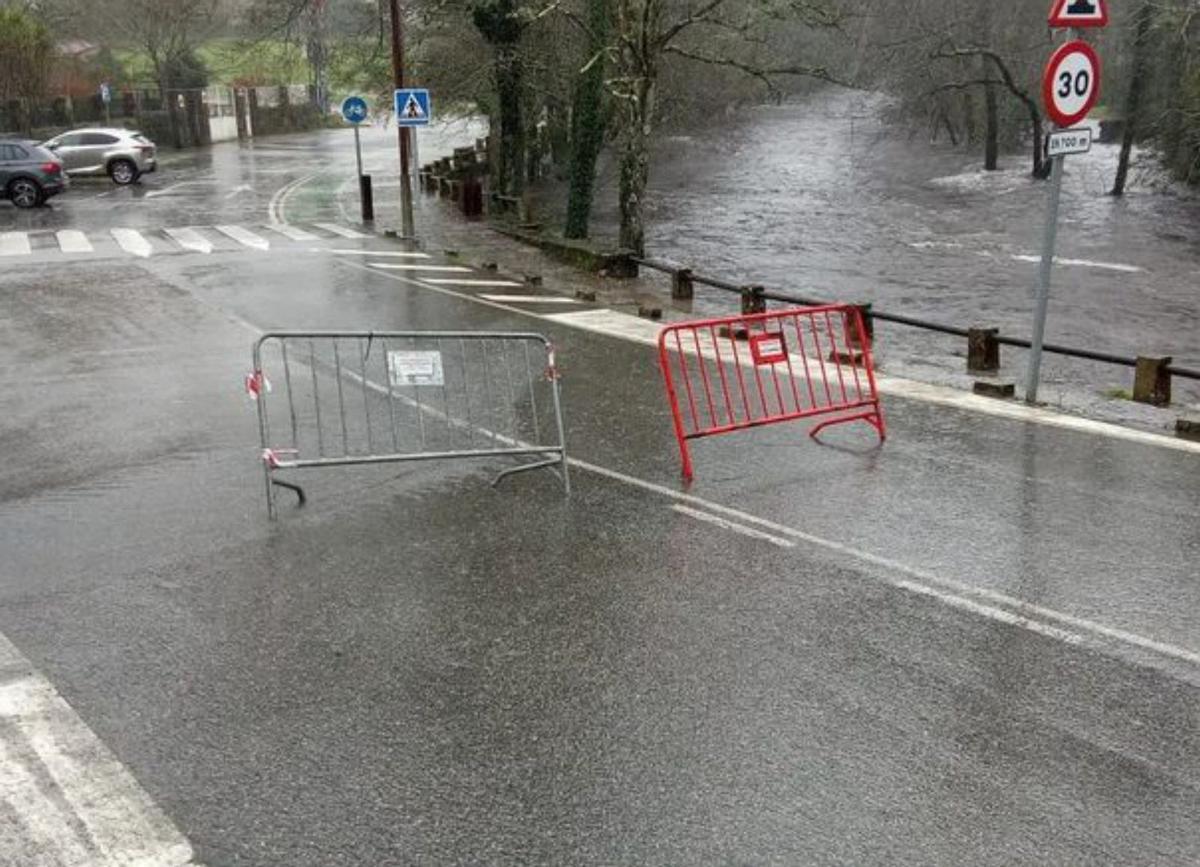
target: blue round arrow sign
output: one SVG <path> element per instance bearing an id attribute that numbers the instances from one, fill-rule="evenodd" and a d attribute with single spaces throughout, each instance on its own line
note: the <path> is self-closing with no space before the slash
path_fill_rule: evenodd
<path id="1" fill-rule="evenodd" d="M 362 98 L 358 96 L 350 96 L 344 100 L 341 106 L 341 112 L 345 120 L 351 123 L 356 124 L 363 122 L 366 118 L 368 113 L 368 107 L 366 101 Z"/>

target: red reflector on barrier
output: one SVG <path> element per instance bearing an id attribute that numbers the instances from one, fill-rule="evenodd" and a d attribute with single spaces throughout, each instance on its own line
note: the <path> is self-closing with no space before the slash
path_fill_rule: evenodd
<path id="1" fill-rule="evenodd" d="M 830 425 L 862 420 L 872 425 L 883 441 L 886 431 L 876 385 L 869 341 L 860 309 L 850 305 L 829 305 L 674 324 L 662 329 L 659 338 L 659 355 L 686 479 L 694 477 L 689 445 L 691 440 L 804 418 L 829 416 L 810 431 L 812 437 Z"/>

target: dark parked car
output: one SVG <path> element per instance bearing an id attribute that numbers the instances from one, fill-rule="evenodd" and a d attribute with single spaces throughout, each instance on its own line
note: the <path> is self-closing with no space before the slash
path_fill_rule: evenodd
<path id="1" fill-rule="evenodd" d="M 44 204 L 47 199 L 62 192 L 68 183 L 61 161 L 47 150 L 34 142 L 0 140 L 0 198 L 10 199 L 18 208 L 33 208 Z"/>

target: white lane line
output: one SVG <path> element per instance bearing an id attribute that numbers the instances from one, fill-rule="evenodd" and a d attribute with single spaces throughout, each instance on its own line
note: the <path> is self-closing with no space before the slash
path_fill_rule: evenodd
<path id="1" fill-rule="evenodd" d="M 1114 424 L 1059 413 L 1018 403 L 1011 403 L 977 395 L 970 392 L 877 374 L 877 383 L 881 393 L 918 401 L 948 406 L 960 410 L 1128 441 L 1144 445 L 1200 454 L 1200 443 L 1119 426 Z M 662 326 L 651 321 L 605 309 L 552 313 L 544 313 L 513 306 L 434 284 L 459 282 L 425 278 L 415 280 L 399 275 L 375 271 L 386 277 L 434 292 L 529 318 L 552 322 L 612 337 L 655 346 Z M 345 261 L 346 266 L 370 272 L 374 269 Z"/>
<path id="2" fill-rule="evenodd" d="M 489 294 L 481 294 L 480 297 L 493 301 L 503 302 L 507 301 L 517 303 L 533 303 L 559 305 L 577 305 L 581 303 L 575 299 L 559 296 L 517 295 Z"/>
<path id="3" fill-rule="evenodd" d="M 354 230 L 336 223 L 321 223 L 313 223 L 316 227 L 345 238 L 352 239 L 364 239 L 371 236 Z"/>
<path id="4" fill-rule="evenodd" d="M 490 287 L 519 287 L 524 285 L 518 282 L 503 280 L 479 279 L 448 279 L 422 278 L 424 282 L 440 285 L 463 286 Z"/>
<path id="5" fill-rule="evenodd" d="M 1124 273 L 1139 273 L 1144 271 L 1142 267 L 1124 264 L 1100 262 L 1091 260 L 1054 257 L 1054 264 L 1060 266 L 1073 266 L 1116 271 Z M 1014 260 L 1023 262 L 1040 264 L 1041 256 L 1022 254 L 1011 256 Z"/>
<path id="6" fill-rule="evenodd" d="M 186 250 L 210 254 L 214 245 L 194 229 L 189 227 L 181 227 L 179 228 L 167 228 L 163 230 L 165 234 Z"/>
<path id="7" fill-rule="evenodd" d="M 150 867 L 181 867 L 190 863 L 194 854 L 189 843 L 120 762 L 65 701 L 4 636 L 0 635 L 0 792 L 0 802 L 14 819 L 0 832 L 1 858 L 12 864 L 93 865 L 97 867 L 124 867 L 135 864 Z"/>
<path id="8" fill-rule="evenodd" d="M 385 251 L 378 251 L 358 249 L 336 249 L 310 248 L 315 252 L 326 252 L 339 255 L 354 256 L 387 257 L 418 259 L 427 259 L 432 257 L 428 254 L 417 252 Z"/>
<path id="9" fill-rule="evenodd" d="M 417 264 L 402 264 L 375 262 L 369 263 L 372 268 L 401 271 L 424 272 L 461 273 L 471 273 L 471 269 L 463 266 L 452 266 Z"/>
<path id="10" fill-rule="evenodd" d="M 283 223 L 271 224 L 268 228 L 293 240 L 302 241 L 312 241 L 321 240 L 318 236 L 292 225 Z"/>
<path id="11" fill-rule="evenodd" d="M 4 256 L 19 255 L 27 255 L 31 253 L 31 248 L 29 239 L 27 234 L 23 232 L 4 232 L 0 234 L 0 255 Z"/>
<path id="12" fill-rule="evenodd" d="M 56 238 L 63 253 L 89 253 L 94 252 L 93 246 L 82 231 L 74 230 L 61 230 L 56 233 Z"/>
<path id="13" fill-rule="evenodd" d="M 265 251 L 271 246 L 268 240 L 238 225 L 218 225 L 213 227 L 218 231 L 236 241 L 244 246 Z"/>
<path id="14" fill-rule="evenodd" d="M 190 182 L 179 182 L 160 189 L 149 192 L 145 194 L 145 198 L 154 198 L 169 195 L 176 189 Z"/>
<path id="15" fill-rule="evenodd" d="M 109 231 L 120 247 L 133 255 L 145 258 L 149 257 L 153 252 L 153 248 L 147 239 L 137 230 L 125 228 L 115 228 Z"/>
<path id="16" fill-rule="evenodd" d="M 697 510 L 681 504 L 676 504 L 671 507 L 673 511 L 745 536 L 770 543 L 782 548 L 795 548 L 795 542 L 769 534 L 703 511 Z"/>
<path id="17" fill-rule="evenodd" d="M 285 217 L 287 200 L 304 184 L 318 176 L 314 173 L 295 180 L 281 187 L 271 198 L 268 208 L 269 219 L 272 224 L 280 224 L 288 222 Z"/>
<path id="18" fill-rule="evenodd" d="M 1163 657 L 1200 667 L 1200 653 L 1019 599 L 1003 593 L 941 577 L 888 558 L 873 554 L 689 494 L 571 457 L 568 462 L 575 467 L 746 523 L 755 525 L 776 534 L 836 553 L 882 569 L 908 576 L 906 580 L 883 574 L 877 577 L 894 586 L 929 596 L 951 605 L 1071 643 L 1078 643 L 1090 639 L 1127 645 Z M 1040 622 L 1034 618 L 1051 621 L 1067 629 Z M 995 604 L 982 604 L 978 599 Z"/>
<path id="19" fill-rule="evenodd" d="M 994 621 L 1010 625 L 1072 645 L 1086 645 L 1107 653 L 1116 645 L 1134 648 L 1160 658 L 1181 662 L 1200 669 L 1200 653 L 1166 642 L 1062 612 L 982 587 L 940 577 L 932 573 L 730 507 L 653 482 L 569 456 L 566 462 L 572 467 L 665 497 L 681 504 L 731 519 L 735 523 L 755 525 L 782 539 L 799 541 L 874 567 L 867 574 L 893 587 L 930 598 L 948 606 Z M 484 436 L 510 446 L 531 447 L 528 443 L 489 430 L 481 425 L 455 420 L 457 424 L 468 426 Z M 389 396 L 388 388 L 346 369 L 343 375 L 383 396 Z M 427 413 L 444 420 L 446 416 L 430 406 Z M 262 330 L 250 325 L 254 332 L 261 334 Z M 405 402 L 412 399 L 390 395 Z"/>

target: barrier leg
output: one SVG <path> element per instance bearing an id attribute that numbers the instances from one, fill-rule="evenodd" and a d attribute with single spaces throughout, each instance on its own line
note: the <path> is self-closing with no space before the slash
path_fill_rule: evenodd
<path id="1" fill-rule="evenodd" d="M 660 342 L 660 364 L 664 377 L 670 405 L 674 430 L 681 456 L 683 478 L 687 482 L 691 482 L 693 478 L 693 468 L 682 416 L 679 407 L 677 395 L 670 369 L 670 365 L 665 345 Z"/>
<path id="2" fill-rule="evenodd" d="M 293 491 L 297 496 L 298 500 L 297 507 L 303 507 L 307 501 L 306 495 L 302 487 L 294 483 L 275 479 L 271 477 L 271 485 L 284 488 Z"/>
<path id="3" fill-rule="evenodd" d="M 879 435 L 881 442 L 886 440 L 886 432 L 882 415 L 877 409 L 872 411 L 839 418 L 829 419 L 814 426 L 809 433 L 810 437 L 815 438 L 825 429 L 831 426 L 849 423 L 856 421 L 866 421 L 875 429 Z"/>
<path id="4" fill-rule="evenodd" d="M 273 521 L 277 518 L 277 513 L 272 471 L 268 461 L 264 459 L 262 462 L 263 466 L 269 520 Z"/>

